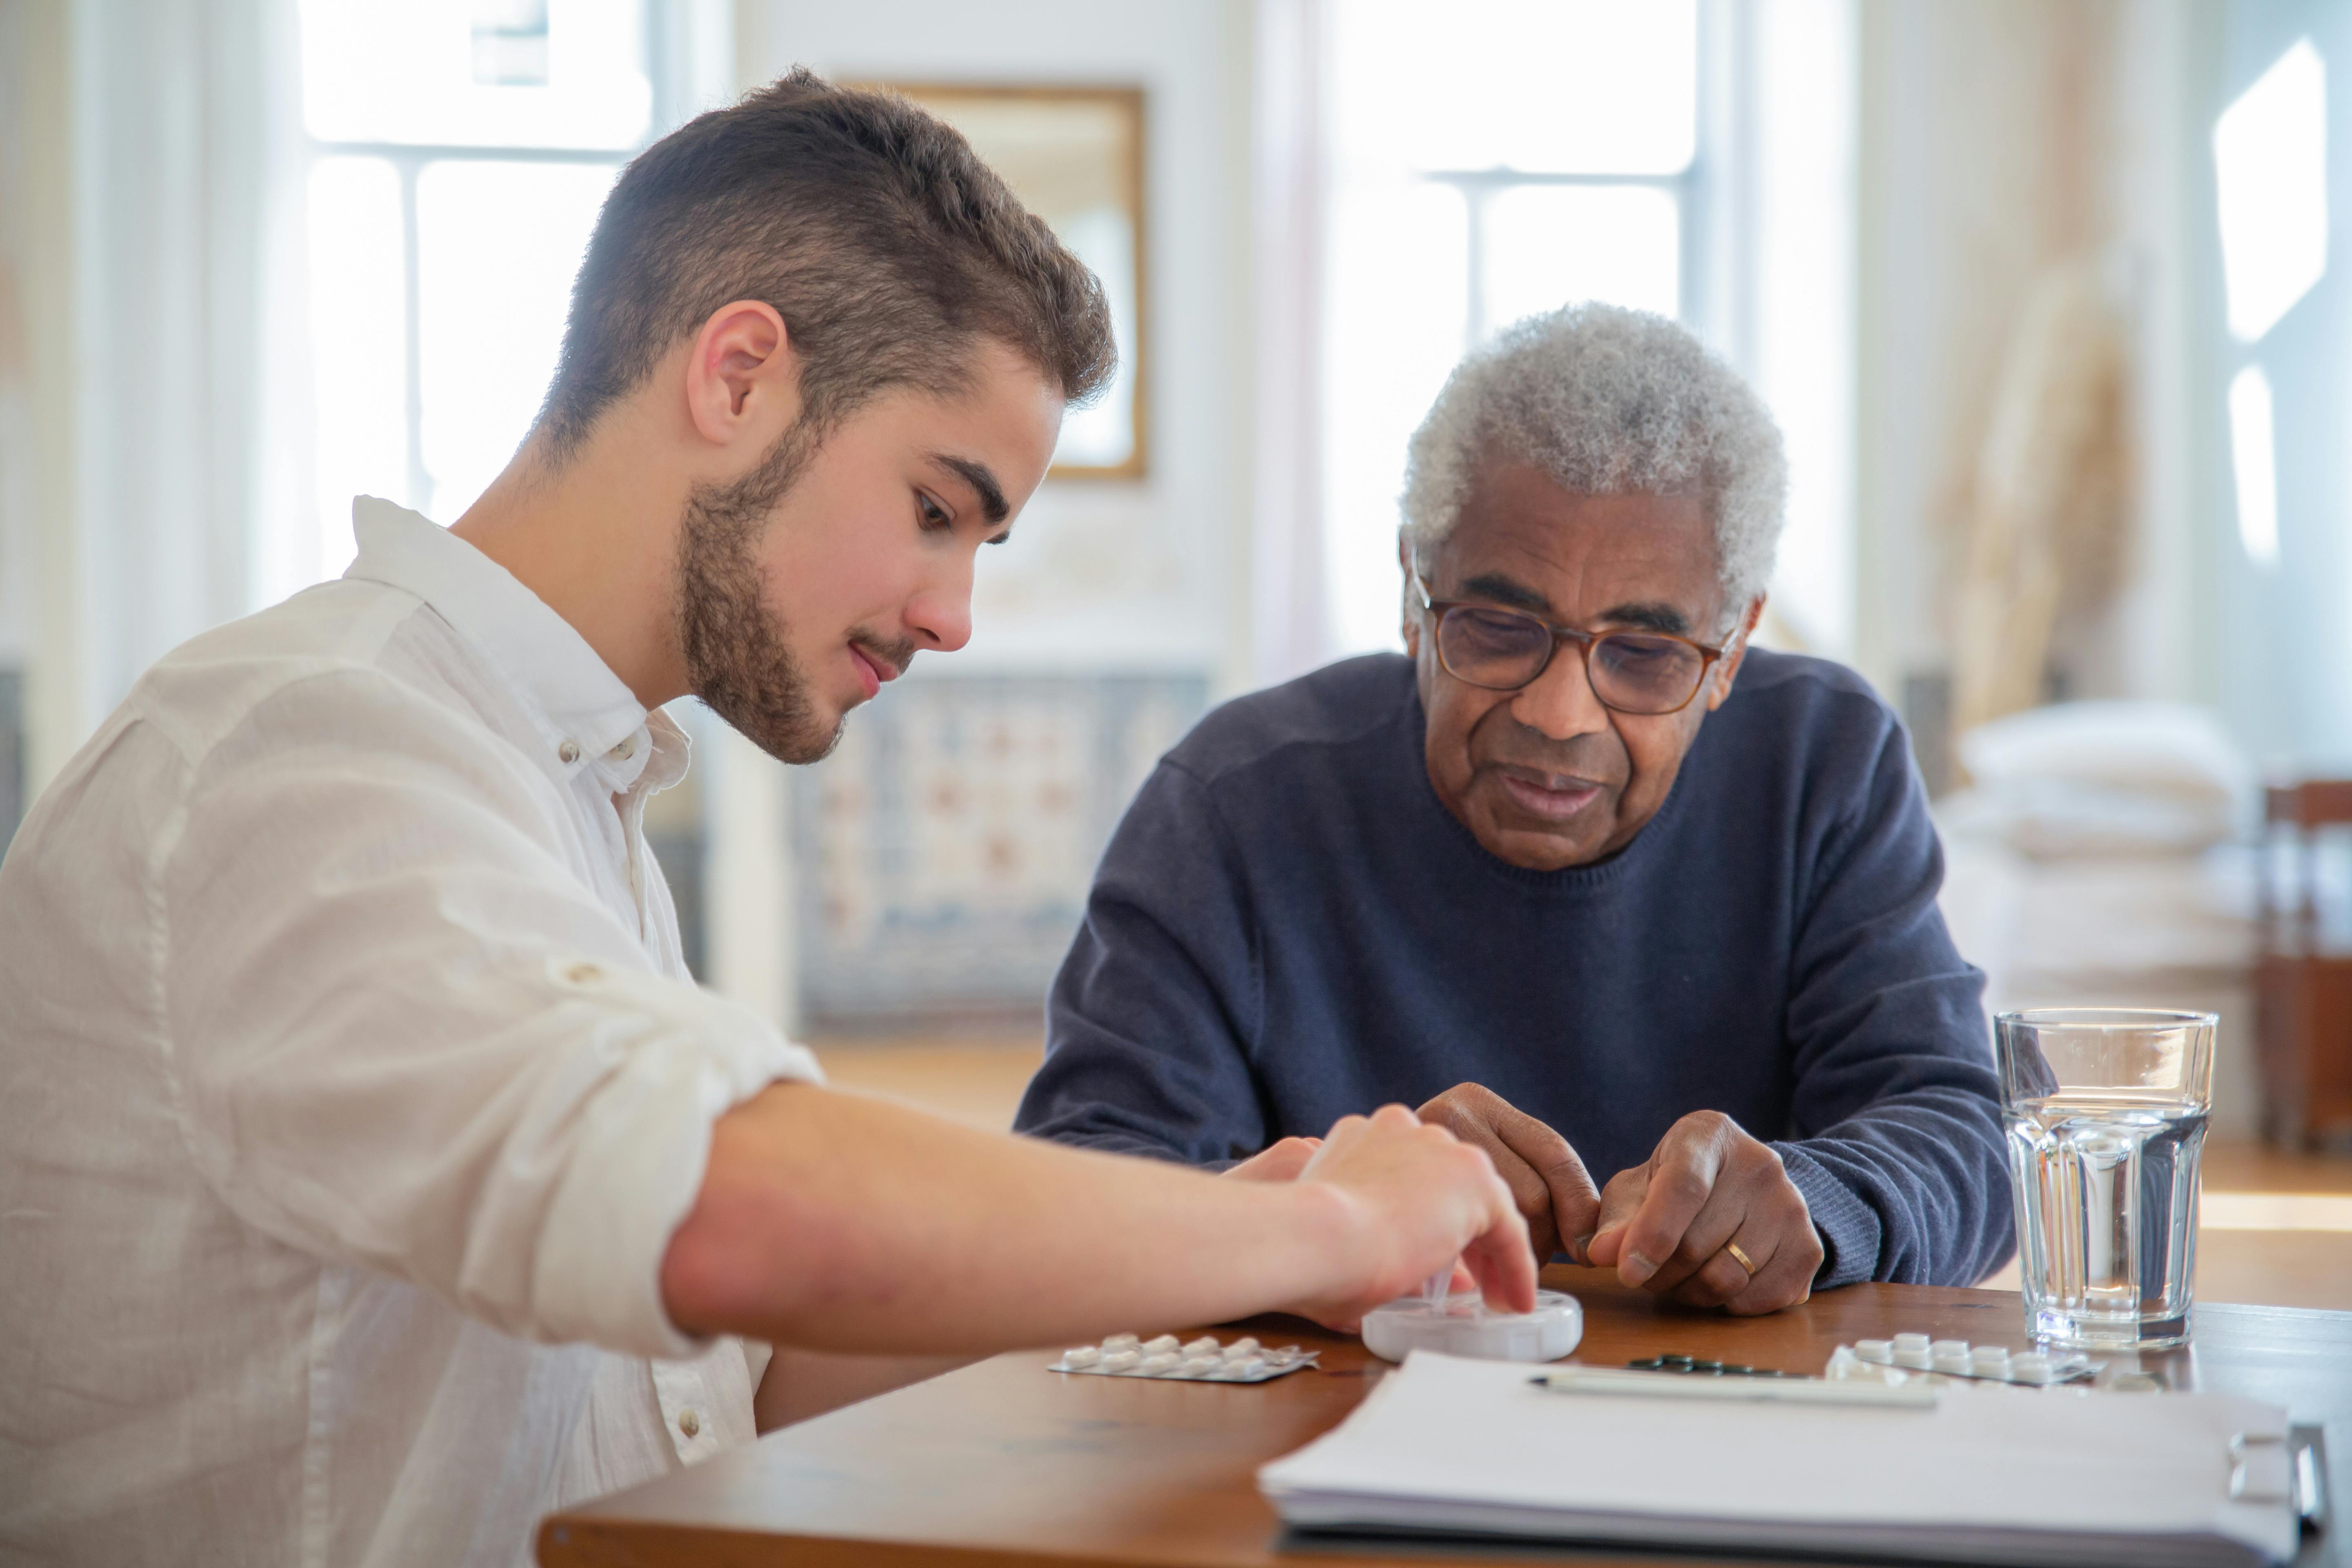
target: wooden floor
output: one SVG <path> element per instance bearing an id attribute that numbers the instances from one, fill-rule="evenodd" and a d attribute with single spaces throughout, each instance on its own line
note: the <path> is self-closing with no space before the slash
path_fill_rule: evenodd
<path id="1" fill-rule="evenodd" d="M 2215 1142 L 2206 1147 L 2197 1295 L 2209 1301 L 2352 1310 L 2352 1158 L 2285 1154 L 2256 1145 Z M 993 1130 L 1008 1128 L 1024 1086 L 1042 1057 L 1042 1047 L 1035 1036 L 818 1041 L 815 1046 L 835 1086 L 901 1100 L 960 1121 Z M 1996 1288 L 2016 1289 L 2014 1266 L 1984 1282 Z"/>

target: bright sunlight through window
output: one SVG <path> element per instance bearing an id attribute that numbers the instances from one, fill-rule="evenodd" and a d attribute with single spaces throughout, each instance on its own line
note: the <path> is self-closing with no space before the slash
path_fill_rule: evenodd
<path id="1" fill-rule="evenodd" d="M 2249 365 L 2233 378 L 2228 396 L 2240 539 L 2250 560 L 2265 568 L 2274 565 L 2280 553 L 2272 390 L 2262 368 Z"/>
<path id="2" fill-rule="evenodd" d="M 2241 342 L 2252 342 L 2263 337 L 2320 279 L 2326 268 L 2326 110 L 2325 66 L 2308 37 L 2295 44 L 2219 117 L 2213 135 L 2229 326 Z"/>
<path id="3" fill-rule="evenodd" d="M 1406 442 L 1461 353 L 1512 321 L 1594 298 L 1676 316 L 1691 289 L 1690 216 L 1697 172 L 1698 7 L 1689 0 L 1626 5 L 1591 0 L 1475 0 L 1439 8 L 1412 0 L 1356 0 L 1332 9 L 1332 177 L 1324 363 L 1325 554 L 1336 641 L 1344 652 L 1401 646 L 1395 539 Z"/>
<path id="4" fill-rule="evenodd" d="M 353 556 L 350 502 L 355 494 L 374 494 L 453 522 L 504 466 L 530 424 L 556 364 L 568 295 L 601 204 L 622 165 L 651 135 L 654 110 L 645 0 L 305 0 L 301 6 L 304 116 L 314 156 L 307 186 L 319 535 L 318 576 L 338 574 Z"/>

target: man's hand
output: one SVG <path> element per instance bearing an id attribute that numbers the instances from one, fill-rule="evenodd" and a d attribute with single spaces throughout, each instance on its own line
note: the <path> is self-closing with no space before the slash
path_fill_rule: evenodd
<path id="1" fill-rule="evenodd" d="M 1647 1163 L 1612 1176 L 1601 1196 L 1598 1228 L 1588 1249 L 1592 1265 L 1616 1268 L 1621 1280 L 1694 1307 L 1722 1307 L 1739 1315 L 1768 1313 L 1805 1300 L 1825 1253 L 1804 1199 L 1789 1178 L 1777 1152 L 1717 1111 L 1699 1111 L 1685 1116 L 1670 1129 Z M 1747 1266 L 1732 1254 L 1733 1245 L 1747 1255 Z"/>
<path id="2" fill-rule="evenodd" d="M 1237 1163 L 1222 1173 L 1226 1177 L 1245 1181 L 1283 1182 L 1293 1180 L 1302 1173 L 1322 1144 L 1321 1138 L 1291 1136 L 1284 1138 L 1255 1155 Z"/>
<path id="3" fill-rule="evenodd" d="M 1539 1263 L 1549 1261 L 1555 1252 L 1565 1252 L 1578 1262 L 1586 1261 L 1585 1247 L 1595 1233 L 1601 1205 L 1599 1193 L 1580 1157 L 1560 1134 L 1479 1084 L 1465 1082 L 1428 1101 L 1416 1112 L 1423 1121 L 1445 1127 L 1460 1140 L 1486 1152 L 1527 1223 L 1532 1249 Z"/>
<path id="4" fill-rule="evenodd" d="M 1353 1323 L 1369 1309 L 1416 1290 L 1430 1274 L 1460 1259 L 1492 1310 L 1523 1313 L 1533 1309 L 1537 1269 L 1523 1220 L 1485 1152 L 1459 1142 L 1442 1127 L 1421 1122 L 1403 1106 L 1390 1105 L 1367 1117 L 1350 1116 L 1334 1124 L 1297 1179 L 1299 1188 L 1324 1188 L 1337 1202 L 1338 1237 L 1351 1261 L 1343 1267 L 1341 1289 L 1288 1309 L 1328 1324 Z"/>

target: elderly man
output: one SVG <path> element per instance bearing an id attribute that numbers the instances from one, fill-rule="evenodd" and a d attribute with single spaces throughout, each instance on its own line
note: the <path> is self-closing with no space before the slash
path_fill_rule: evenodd
<path id="1" fill-rule="evenodd" d="M 1761 613 L 1785 489 L 1778 434 L 1755 395 L 1676 325 L 1654 316 L 1588 304 L 1523 322 L 1457 370 L 1412 443 L 1402 542 L 1407 654 L 1357 658 L 1220 708 L 1161 762 L 1118 830 L 1050 1001 L 1048 1050 L 1017 1125 L 1061 1142 L 1278 1174 L 1304 1157 L 1297 1139 L 1347 1111 L 1400 1099 L 1488 1150 L 1538 1241 L 1687 1304 L 1761 1313 L 1853 1280 L 1972 1283 L 2009 1256 L 2012 1237 L 1979 975 L 1957 955 L 1936 907 L 1941 856 L 1899 722 L 1860 679 L 1836 665 L 1746 647 Z"/>

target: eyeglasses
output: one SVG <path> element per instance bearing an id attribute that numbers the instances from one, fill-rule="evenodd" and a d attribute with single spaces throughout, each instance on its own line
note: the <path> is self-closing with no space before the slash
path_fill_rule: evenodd
<path id="1" fill-rule="evenodd" d="M 1561 643 L 1575 643 L 1581 649 L 1593 694 L 1608 709 L 1631 715 L 1657 716 L 1679 711 L 1696 697 L 1713 664 L 1730 651 L 1738 636 L 1717 647 L 1667 634 L 1644 632 L 1591 632 L 1551 625 L 1529 615 L 1475 603 L 1433 600 L 1416 566 L 1410 569 L 1411 581 L 1423 608 L 1435 618 L 1435 647 L 1441 667 L 1455 679 L 1483 689 L 1510 691 L 1523 689 L 1543 675 Z"/>

